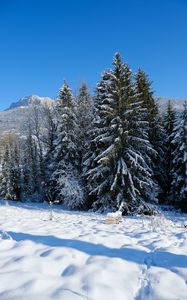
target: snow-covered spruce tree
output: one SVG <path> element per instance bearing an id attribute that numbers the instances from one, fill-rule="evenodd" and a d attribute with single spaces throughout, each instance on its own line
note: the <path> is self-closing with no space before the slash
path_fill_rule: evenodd
<path id="1" fill-rule="evenodd" d="M 2 167 L 0 179 L 0 196 L 5 199 L 9 199 L 11 196 L 10 197 L 11 191 L 10 174 L 10 152 L 8 144 L 6 144 L 4 152 L 2 158 Z"/>
<path id="2" fill-rule="evenodd" d="M 42 107 L 43 111 L 43 114 L 45 130 L 43 135 L 42 138 L 42 142 L 43 142 L 46 154 L 45 156 L 46 162 L 52 161 L 51 160 L 51 156 L 53 152 L 54 148 L 54 142 L 56 138 L 57 124 L 57 120 L 55 112 L 55 105 L 50 106 L 46 105 Z"/>
<path id="3" fill-rule="evenodd" d="M 13 144 L 10 151 L 10 175 L 11 193 L 11 199 L 17 200 L 21 200 L 21 195 L 22 191 L 21 188 L 22 180 L 21 175 L 20 156 L 20 150 L 17 143 Z"/>
<path id="4" fill-rule="evenodd" d="M 36 106 L 32 105 L 30 109 L 30 115 L 29 113 L 28 121 L 31 133 L 32 133 L 33 143 L 34 143 L 36 147 L 37 161 L 37 174 L 39 182 L 43 182 L 44 180 L 45 175 L 44 156 L 44 145 L 43 141 L 44 129 L 44 117 L 45 117 L 43 113 L 44 109 L 44 105 Z"/>
<path id="5" fill-rule="evenodd" d="M 166 150 L 165 154 L 166 160 L 166 168 L 167 186 L 167 197 L 170 197 L 171 189 L 172 176 L 171 172 L 172 164 L 172 153 L 174 149 L 174 145 L 172 143 L 172 139 L 173 131 L 175 127 L 176 123 L 176 112 L 173 107 L 171 100 L 169 100 L 167 104 L 166 112 L 164 116 L 164 126 L 166 134 Z"/>
<path id="6" fill-rule="evenodd" d="M 54 170 L 52 168 L 53 163 L 54 159 L 53 160 L 55 146 L 55 142 L 57 135 L 57 119 L 55 116 L 55 109 L 54 105 L 50 107 L 46 105 L 43 108 L 44 121 L 45 129 L 44 136 L 43 134 L 42 139 L 44 146 L 45 150 L 44 161 L 45 172 L 44 173 L 44 181 L 42 185 L 44 192 L 45 198 L 49 201 L 50 201 L 53 194 L 52 191 L 53 188 L 50 181 L 51 179 L 51 175 Z"/>
<path id="7" fill-rule="evenodd" d="M 3 157 L 2 166 L 2 170 L 1 174 L 0 183 L 1 197 L 7 199 L 17 200 L 21 200 L 21 171 L 19 153 L 18 149 L 18 145 L 15 143 L 11 142 L 5 146 L 5 152 Z"/>
<path id="8" fill-rule="evenodd" d="M 88 139 L 87 141 L 88 145 L 88 149 L 83 158 L 82 179 L 83 177 L 85 187 L 86 203 L 85 203 L 87 208 L 92 208 L 94 201 L 95 203 L 96 197 L 97 199 L 96 194 L 90 193 L 91 189 L 92 191 L 93 183 L 89 178 L 88 174 L 89 170 L 94 169 L 97 165 L 96 158 L 102 150 L 104 152 L 104 148 L 101 144 L 97 138 L 98 136 L 98 131 L 101 130 L 101 132 L 106 131 L 104 127 L 104 125 L 100 119 L 99 114 L 101 104 L 104 103 L 105 100 L 107 96 L 108 88 L 108 82 L 105 80 L 101 80 L 97 85 L 97 86 L 94 97 L 93 98 L 94 105 L 93 106 L 93 113 L 92 120 L 90 128 L 88 132 Z M 103 124 L 101 129 L 99 124 Z M 103 74 L 103 78 L 105 77 Z"/>
<path id="9" fill-rule="evenodd" d="M 90 183 L 90 195 L 95 195 L 96 199 L 93 205 L 95 209 L 99 208 L 104 209 L 110 208 L 115 209 L 119 209 L 128 214 L 143 211 L 149 207 L 146 201 L 152 201 L 154 198 L 153 192 L 154 184 L 151 177 L 151 170 L 149 167 L 150 154 L 154 152 L 149 142 L 148 137 L 147 122 L 145 122 L 145 110 L 141 108 L 140 103 L 136 101 L 137 96 L 133 85 L 131 72 L 128 65 L 123 63 L 119 54 L 116 54 L 113 63 L 114 69 L 104 73 L 101 83 L 97 89 L 95 98 L 97 115 L 94 124 L 94 136 L 93 144 L 99 146 L 95 148 L 96 155 L 91 156 L 95 159 L 92 164 L 92 168 L 87 172 L 88 180 Z"/>
<path id="10" fill-rule="evenodd" d="M 83 199 L 82 187 L 78 170 L 79 164 L 79 158 L 77 146 L 77 121 L 75 107 L 76 107 L 74 98 L 70 89 L 65 81 L 59 92 L 58 100 L 56 105 L 57 117 L 57 128 L 56 139 L 54 143 L 53 159 L 50 165 L 49 169 L 51 173 L 49 180 L 49 184 L 48 195 L 51 201 L 57 201 L 66 205 L 72 208 L 79 207 L 82 205 Z"/>
<path id="11" fill-rule="evenodd" d="M 79 168 L 81 173 L 83 169 L 83 164 L 84 158 L 87 153 L 89 149 L 89 142 L 88 144 L 89 138 L 89 133 L 91 128 L 92 120 L 92 103 L 90 94 L 87 86 L 85 82 L 83 82 L 79 90 L 79 93 L 77 99 L 77 125 L 78 125 L 77 129 L 77 133 L 78 147 L 80 161 L 80 165 Z"/>
<path id="12" fill-rule="evenodd" d="M 173 138 L 172 143 L 174 147 L 174 151 L 172 153 L 173 158 L 172 163 L 172 175 L 173 179 L 172 183 L 172 187 L 171 189 L 174 203 L 180 207 L 185 211 L 187 212 L 187 102 L 185 102 L 184 105 L 184 109 L 179 124 L 175 127 L 173 132 L 172 137 Z"/>
<path id="13" fill-rule="evenodd" d="M 40 176 L 41 172 L 40 169 L 40 165 L 39 154 L 36 141 L 32 135 L 32 130 L 30 126 L 29 125 L 28 133 L 25 142 L 22 155 L 22 178 L 23 178 L 22 182 L 23 198 L 27 198 L 37 200 L 39 199 L 42 193 L 41 188 L 41 180 Z"/>
<path id="14" fill-rule="evenodd" d="M 158 105 L 155 100 L 153 96 L 152 86 L 152 82 L 150 81 L 148 76 L 143 70 L 139 69 L 135 77 L 136 83 L 136 90 L 139 102 L 141 102 L 141 106 L 147 110 L 146 115 L 146 121 L 148 122 L 149 128 L 148 134 L 149 140 L 151 144 L 156 152 L 156 156 L 154 152 L 152 159 L 152 167 L 154 175 L 154 180 L 158 183 L 160 199 L 163 198 L 167 190 L 166 164 L 165 158 L 165 153 L 166 147 L 165 143 L 166 137 L 165 131 L 163 125 L 163 121 L 159 111 Z"/>

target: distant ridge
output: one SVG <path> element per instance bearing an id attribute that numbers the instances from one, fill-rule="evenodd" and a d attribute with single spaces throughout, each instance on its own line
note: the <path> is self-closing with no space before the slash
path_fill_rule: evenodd
<path id="1" fill-rule="evenodd" d="M 172 98 L 160 97 L 156 96 L 155 98 L 159 105 L 162 110 L 164 110 L 166 107 L 169 100 L 171 100 L 172 104 L 173 102 L 173 107 L 178 111 L 184 110 L 183 109 L 183 105 L 185 100 L 187 101 L 187 97 L 186 99 L 180 99 Z"/>
<path id="2" fill-rule="evenodd" d="M 30 112 L 30 108 L 33 106 L 39 106 L 45 104 L 50 105 L 52 104 L 54 100 L 48 97 L 42 97 L 35 95 L 30 95 L 32 96 L 27 96 L 22 98 L 18 101 L 11 104 L 9 108 L 4 111 L 0 111 L 0 135 L 10 133 L 16 133 L 20 134 L 22 131 L 26 121 Z M 175 108 L 178 112 L 182 111 L 185 99 L 170 99 L 172 102 Z M 156 101 L 157 101 L 160 108 L 163 112 L 165 109 L 169 98 L 161 97 L 155 97 Z"/>
<path id="3" fill-rule="evenodd" d="M 44 104 L 51 106 L 54 100 L 48 97 L 40 97 L 36 95 L 31 95 L 33 96 L 29 96 L 21 98 L 20 100 L 16 102 L 11 104 L 9 108 L 3 111 L 0 111 L 0 143 L 1 141 L 1 137 L 2 135 L 11 134 L 21 134 L 26 126 L 26 121 L 30 113 L 31 108 L 34 106 L 38 106 L 38 107 Z"/>
<path id="4" fill-rule="evenodd" d="M 40 97 L 36 95 L 30 95 L 32 96 L 27 96 L 20 99 L 19 101 L 15 102 L 12 103 L 9 108 L 5 109 L 5 111 L 13 109 L 20 107 L 25 107 L 35 105 L 37 106 L 43 104 L 50 104 L 54 101 L 51 98 L 47 97 Z"/>
<path id="5" fill-rule="evenodd" d="M 19 107 L 26 107 L 36 105 L 36 106 L 44 104 L 48 104 L 48 105 L 52 104 L 54 100 L 49 97 L 42 97 L 35 95 L 30 95 L 32 96 L 27 96 L 22 98 L 18 101 L 11 104 L 10 107 L 4 110 L 5 111 L 11 110 Z M 187 102 L 187 98 L 185 99 L 170 98 L 164 97 L 156 96 L 154 97 L 158 103 L 160 108 L 163 109 L 165 109 L 167 105 L 168 100 L 171 100 L 175 109 L 178 110 L 182 110 L 183 108 L 183 104 L 186 99 Z"/>

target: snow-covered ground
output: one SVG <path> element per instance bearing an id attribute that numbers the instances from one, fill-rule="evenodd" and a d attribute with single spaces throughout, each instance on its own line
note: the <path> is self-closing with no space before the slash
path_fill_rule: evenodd
<path id="1" fill-rule="evenodd" d="M 105 216 L 93 213 L 71 212 L 54 208 L 54 220 L 49 220 L 50 214 L 47 204 L 25 204 L 10 202 L 6 206 L 4 201 L 0 201 L 0 300 L 20 300 L 27 299 L 46 300 L 50 299 L 61 300 L 87 299 L 98 300 L 139 300 L 144 299 L 171 300 L 187 300 L 187 228 L 184 228 L 184 223 L 187 219 L 187 215 L 171 212 L 164 212 L 164 215 L 157 217 L 124 217 L 121 224 L 115 225 L 104 225 Z"/>

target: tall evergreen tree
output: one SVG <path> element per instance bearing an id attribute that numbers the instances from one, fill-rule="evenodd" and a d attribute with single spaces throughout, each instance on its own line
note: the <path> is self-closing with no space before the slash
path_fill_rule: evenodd
<path id="1" fill-rule="evenodd" d="M 10 199 L 11 195 L 11 190 L 10 173 L 10 151 L 9 146 L 10 145 L 6 144 L 3 156 L 2 157 L 2 167 L 0 179 L 0 194 L 2 198 L 6 199 Z"/>
<path id="2" fill-rule="evenodd" d="M 104 150 L 103 146 L 97 138 L 98 134 L 98 130 L 100 130 L 100 125 L 103 126 L 102 122 L 100 118 L 100 108 L 101 106 L 104 102 L 107 96 L 108 88 L 108 84 L 107 80 L 102 79 L 97 85 L 96 91 L 94 96 L 93 99 L 94 104 L 93 107 L 93 116 L 91 126 L 89 131 L 88 132 L 88 149 L 83 159 L 83 163 L 82 176 L 84 180 L 86 188 L 85 187 L 86 200 L 86 204 L 87 208 L 91 208 L 95 199 L 94 193 L 91 194 L 90 191 L 92 190 L 93 184 L 90 179 L 88 175 L 89 170 L 94 169 L 97 165 L 96 158 L 99 154 L 100 152 Z M 108 75 L 106 74 L 107 73 L 103 74 L 103 78 Z M 101 132 L 103 129 L 101 128 Z"/>
<path id="3" fill-rule="evenodd" d="M 30 112 L 29 121 L 28 119 L 30 129 L 32 133 L 33 142 L 36 148 L 37 162 L 37 168 L 38 174 L 37 172 L 38 182 L 42 182 L 44 181 L 45 173 L 44 167 L 45 169 L 44 162 L 44 153 L 43 155 L 44 150 L 43 148 L 44 144 L 42 141 L 43 130 L 43 126 L 44 120 L 43 121 L 44 116 L 43 113 L 44 109 L 44 105 L 40 106 L 32 106 Z"/>
<path id="4" fill-rule="evenodd" d="M 42 139 L 46 153 L 45 158 L 48 162 L 51 161 L 51 154 L 52 154 L 54 150 L 54 146 L 56 138 L 57 132 L 57 121 L 56 114 L 55 105 L 49 106 L 45 105 L 44 107 L 43 105 L 43 113 L 45 130 L 43 135 L 42 138 Z"/>
<path id="5" fill-rule="evenodd" d="M 172 174 L 173 178 L 172 185 L 172 193 L 174 202 L 177 204 L 187 212 L 187 102 L 185 102 L 184 105 L 184 109 L 179 123 L 174 129 L 174 131 L 172 135 L 173 140 L 172 141 L 173 146 L 174 146 L 172 166 Z"/>
<path id="6" fill-rule="evenodd" d="M 143 70 L 139 69 L 135 77 L 136 81 L 136 90 L 138 97 L 139 101 L 141 102 L 141 106 L 147 110 L 146 115 L 146 119 L 148 123 L 149 127 L 148 136 L 151 144 L 156 152 L 156 156 L 154 152 L 152 159 L 152 167 L 154 175 L 154 178 L 160 187 L 159 192 L 161 198 L 167 189 L 167 179 L 165 173 L 166 168 L 165 159 L 165 155 L 164 155 L 166 144 L 165 146 L 165 141 L 166 137 L 161 116 L 159 113 L 158 105 L 153 97 L 152 82 L 150 81 L 148 76 Z"/>
<path id="7" fill-rule="evenodd" d="M 44 119 L 45 129 L 45 133 L 42 138 L 45 149 L 46 150 L 43 161 L 44 161 L 44 181 L 42 184 L 43 189 L 45 197 L 46 198 L 47 198 L 49 202 L 52 196 L 52 190 L 53 188 L 50 181 L 51 179 L 51 175 L 53 171 L 52 167 L 54 160 L 53 155 L 54 157 L 55 142 L 57 135 L 57 121 L 55 117 L 55 105 L 54 105 L 50 107 L 48 106 L 44 106 L 43 109 Z"/>
<path id="8" fill-rule="evenodd" d="M 104 73 L 101 84 L 98 87 L 95 98 L 97 115 L 94 124 L 94 136 L 93 144 L 100 146 L 95 149 L 96 155 L 92 164 L 93 166 L 87 173 L 88 179 L 91 183 L 90 195 L 94 194 L 98 198 L 94 204 L 95 207 L 102 207 L 119 208 L 127 213 L 145 209 L 145 204 L 144 200 L 151 198 L 151 192 L 154 184 L 151 178 L 151 171 L 148 164 L 149 160 L 149 154 L 153 151 L 148 140 L 147 124 L 144 120 L 144 109 L 142 109 L 136 99 L 137 96 L 132 83 L 131 72 L 128 65 L 123 63 L 119 54 L 116 54 L 113 64 L 114 69 Z"/>
<path id="9" fill-rule="evenodd" d="M 69 87 L 65 81 L 64 84 L 60 90 L 58 100 L 56 107 L 57 113 L 57 137 L 54 143 L 55 145 L 53 155 L 53 160 L 50 166 L 51 174 L 50 178 L 50 182 L 48 194 L 50 195 L 51 199 L 65 204 L 71 207 L 76 207 L 80 206 L 83 199 L 82 191 L 81 186 L 79 179 L 78 172 L 79 162 L 79 158 L 77 146 L 77 121 L 75 107 L 75 101 L 71 91 Z"/>
<path id="10" fill-rule="evenodd" d="M 11 193 L 11 199 L 20 200 L 21 200 L 21 195 L 22 191 L 21 186 L 22 182 L 21 175 L 20 156 L 20 150 L 18 147 L 17 143 L 14 144 L 16 145 L 12 145 L 12 149 L 10 153 L 11 154 L 10 161 L 11 165 L 10 168 L 10 175 Z"/>
<path id="11" fill-rule="evenodd" d="M 85 82 L 83 82 L 79 90 L 79 93 L 77 99 L 77 126 L 78 124 L 77 132 L 78 150 L 79 152 L 80 164 L 79 168 L 81 173 L 83 169 L 83 164 L 84 158 L 87 152 L 89 147 L 89 142 L 88 144 L 89 138 L 89 132 L 91 128 L 92 120 L 92 103 L 90 94 L 87 86 Z"/>
<path id="12" fill-rule="evenodd" d="M 172 154 L 174 146 L 172 143 L 172 139 L 173 131 L 175 127 L 176 119 L 176 113 L 173 107 L 171 100 L 169 100 L 167 104 L 166 112 L 164 118 L 164 124 L 166 135 L 166 149 L 165 153 L 166 163 L 166 167 L 165 172 L 166 170 L 167 184 L 167 195 L 168 197 L 172 195 L 170 195 L 171 190 L 172 174 L 171 175 L 172 161 Z"/>
<path id="13" fill-rule="evenodd" d="M 5 147 L 5 150 L 2 162 L 2 170 L 0 180 L 0 189 L 1 197 L 8 199 L 17 200 L 21 200 L 21 170 L 18 146 L 16 142 L 10 142 L 12 143 L 7 143 Z"/>
<path id="14" fill-rule="evenodd" d="M 41 180 L 40 176 L 41 172 L 40 169 L 40 165 L 39 154 L 36 142 L 32 135 L 32 131 L 30 126 L 29 125 L 28 134 L 25 143 L 23 151 L 22 159 L 22 163 L 23 191 L 23 197 L 32 197 L 32 195 L 37 196 L 39 197 L 41 193 Z"/>

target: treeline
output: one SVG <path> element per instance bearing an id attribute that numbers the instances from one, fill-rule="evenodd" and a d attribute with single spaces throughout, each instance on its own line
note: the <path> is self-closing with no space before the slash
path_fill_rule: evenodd
<path id="1" fill-rule="evenodd" d="M 0 188 L 1 197 L 6 199 L 25 200 L 45 200 L 57 203 L 62 203 L 67 207 L 79 209 L 92 209 L 102 211 L 106 209 L 121 209 L 125 214 L 142 213 L 153 213 L 153 204 L 160 203 L 173 204 L 187 211 L 187 103 L 185 103 L 183 112 L 178 116 L 169 101 L 165 112 L 161 113 L 158 106 L 153 97 L 152 84 L 147 75 L 140 68 L 134 76 L 127 64 L 123 62 L 119 54 L 115 54 L 113 68 L 104 72 L 95 90 L 94 96 L 90 96 L 86 83 L 81 86 L 77 98 L 73 95 L 71 90 L 65 81 L 54 104 L 50 106 L 34 106 L 27 121 L 27 134 L 10 139 L 5 144 L 1 165 Z"/>

